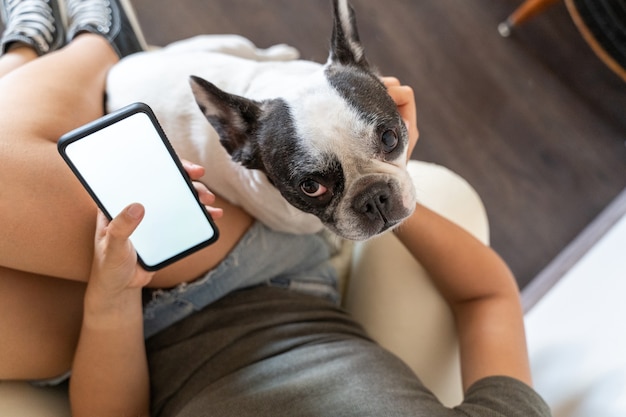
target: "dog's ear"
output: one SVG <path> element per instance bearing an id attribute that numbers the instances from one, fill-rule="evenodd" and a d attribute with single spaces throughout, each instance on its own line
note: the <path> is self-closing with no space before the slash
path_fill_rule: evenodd
<path id="1" fill-rule="evenodd" d="M 230 94 L 220 89 L 213 84 L 199 77 L 191 76 L 190 83 L 195 100 L 209 122 L 217 132 L 222 145 L 235 161 L 250 169 L 264 169 L 257 146 L 254 140 L 261 111 L 259 103 L 236 95 Z"/>
<path id="2" fill-rule="evenodd" d="M 364 55 L 364 51 L 358 34 L 354 10 L 348 2 L 348 0 L 333 0 L 334 22 L 329 60 L 330 62 L 345 65 L 354 65 L 359 66 L 365 69 L 369 69 L 369 65 Z"/>

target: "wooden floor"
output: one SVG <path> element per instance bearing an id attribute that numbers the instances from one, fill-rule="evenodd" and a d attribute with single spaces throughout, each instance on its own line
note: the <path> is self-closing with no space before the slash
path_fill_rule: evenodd
<path id="1" fill-rule="evenodd" d="M 603 65 L 582 39 L 571 20 L 564 4 L 559 4 L 519 29 L 508 39 L 501 38 L 495 28 L 522 0 L 352 0 L 368 58 L 383 74 L 396 76 L 416 89 L 421 137 L 413 157 L 442 164 L 463 176 L 477 189 L 485 204 L 490 220 L 492 245 L 508 262 L 523 288 L 535 276 L 626 187 L 626 84 Z M 331 29 L 330 0 L 132 0 L 148 42 L 158 45 L 204 33 L 236 33 L 246 36 L 262 47 L 287 42 L 300 50 L 303 58 L 322 62 L 326 60 Z"/>
<path id="2" fill-rule="evenodd" d="M 600 62 L 578 33 L 563 4 L 559 4 L 519 29 L 508 39 L 501 38 L 495 27 L 521 2 L 517 0 L 389 0 L 352 0 L 368 58 L 383 74 L 394 75 L 415 88 L 417 96 L 421 138 L 413 157 L 442 164 L 461 174 L 476 188 L 485 203 L 490 220 L 492 245 L 508 262 L 523 287 L 553 259 L 626 185 L 626 85 Z M 277 43 L 288 43 L 298 48 L 306 59 L 325 62 L 331 27 L 329 0 L 178 0 L 133 0 L 134 5 L 148 41 L 158 45 L 202 33 L 236 33 L 246 36 L 262 48 Z"/>

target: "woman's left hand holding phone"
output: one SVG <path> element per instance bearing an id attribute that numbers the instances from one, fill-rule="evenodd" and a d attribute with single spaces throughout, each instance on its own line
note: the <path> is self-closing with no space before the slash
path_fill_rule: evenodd
<path id="1" fill-rule="evenodd" d="M 148 284 L 154 274 L 141 269 L 137 263 L 137 257 L 129 238 L 141 221 L 145 213 L 144 209 L 139 203 L 132 203 L 110 222 L 99 210 L 95 236 L 94 257 L 89 287 L 98 287 L 94 290 L 103 291 L 105 298 L 118 295 L 126 289 L 134 289 L 141 288 Z M 208 190 L 206 186 L 197 180 L 204 175 L 204 168 L 188 161 L 182 160 L 183 167 L 191 179 L 200 200 L 212 217 L 219 218 L 223 215 L 222 209 L 210 206 L 215 202 L 215 195 Z"/>
<path id="2" fill-rule="evenodd" d="M 143 337 L 143 318 L 141 289 L 150 282 L 155 273 L 144 270 L 138 263 L 136 253 L 129 238 L 143 218 L 145 211 L 141 204 L 132 203 L 110 221 L 98 210 L 94 243 L 94 255 L 91 273 L 85 294 L 83 324 L 74 360 L 70 385 L 70 396 L 73 415 L 94 415 L 98 413 L 105 415 L 149 415 L 149 377 Z M 199 198 L 212 217 L 219 218 L 223 213 L 221 209 L 212 207 L 216 197 L 198 180 L 204 173 L 204 168 L 188 161 L 182 161 L 185 170 L 192 181 Z"/>

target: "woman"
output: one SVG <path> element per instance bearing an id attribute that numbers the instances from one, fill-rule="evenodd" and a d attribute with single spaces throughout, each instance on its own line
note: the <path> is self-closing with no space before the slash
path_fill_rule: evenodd
<path id="1" fill-rule="evenodd" d="M 2 1 L 6 29 L 0 44 L 0 126 L 1 132 L 0 197 L 0 331 L 3 337 L 0 367 L 0 379 L 41 379 L 63 375 L 71 368 L 70 396 L 74 415 L 149 415 L 225 415 L 494 415 L 549 416 L 546 405 L 532 389 L 518 291 L 511 272 L 497 255 L 461 229 L 422 206 L 395 233 L 427 271 L 453 311 L 459 335 L 465 400 L 456 410 L 445 409 L 403 363 L 370 340 L 356 323 L 331 300 L 337 297 L 328 244 L 318 235 L 295 236 L 272 232 L 246 214 L 196 183 L 202 202 L 222 209 L 209 208 L 222 234 L 219 242 L 154 275 L 140 269 L 128 237 L 143 218 L 143 206 L 131 204 L 110 223 L 106 221 L 57 154 L 55 141 L 63 134 L 102 115 L 105 74 L 122 56 L 142 49 L 143 42 L 130 8 L 115 1 L 67 1 L 69 28 L 63 26 L 57 1 Z M 413 145 L 417 140 L 414 100 L 411 89 L 387 78 L 388 90 L 408 124 Z M 199 308 L 175 310 L 172 298 L 193 289 L 198 294 L 215 283 L 231 285 L 218 294 L 212 290 Z M 286 282 L 313 283 L 316 290 L 299 293 L 276 287 Z M 168 291 L 156 290 L 143 311 L 142 292 L 143 287 L 175 289 Z M 146 351 L 143 341 L 144 322 L 156 326 Z M 185 167 L 192 179 L 201 177 L 202 168 L 186 162 Z"/>

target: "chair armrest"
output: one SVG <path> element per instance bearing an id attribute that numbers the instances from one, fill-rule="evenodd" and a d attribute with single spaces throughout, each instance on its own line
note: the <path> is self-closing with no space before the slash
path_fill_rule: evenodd
<path id="1" fill-rule="evenodd" d="M 70 417 L 71 415 L 66 385 L 55 387 L 38 388 L 24 381 L 0 381 L 0 416 L 17 416 L 40 417 Z"/>

